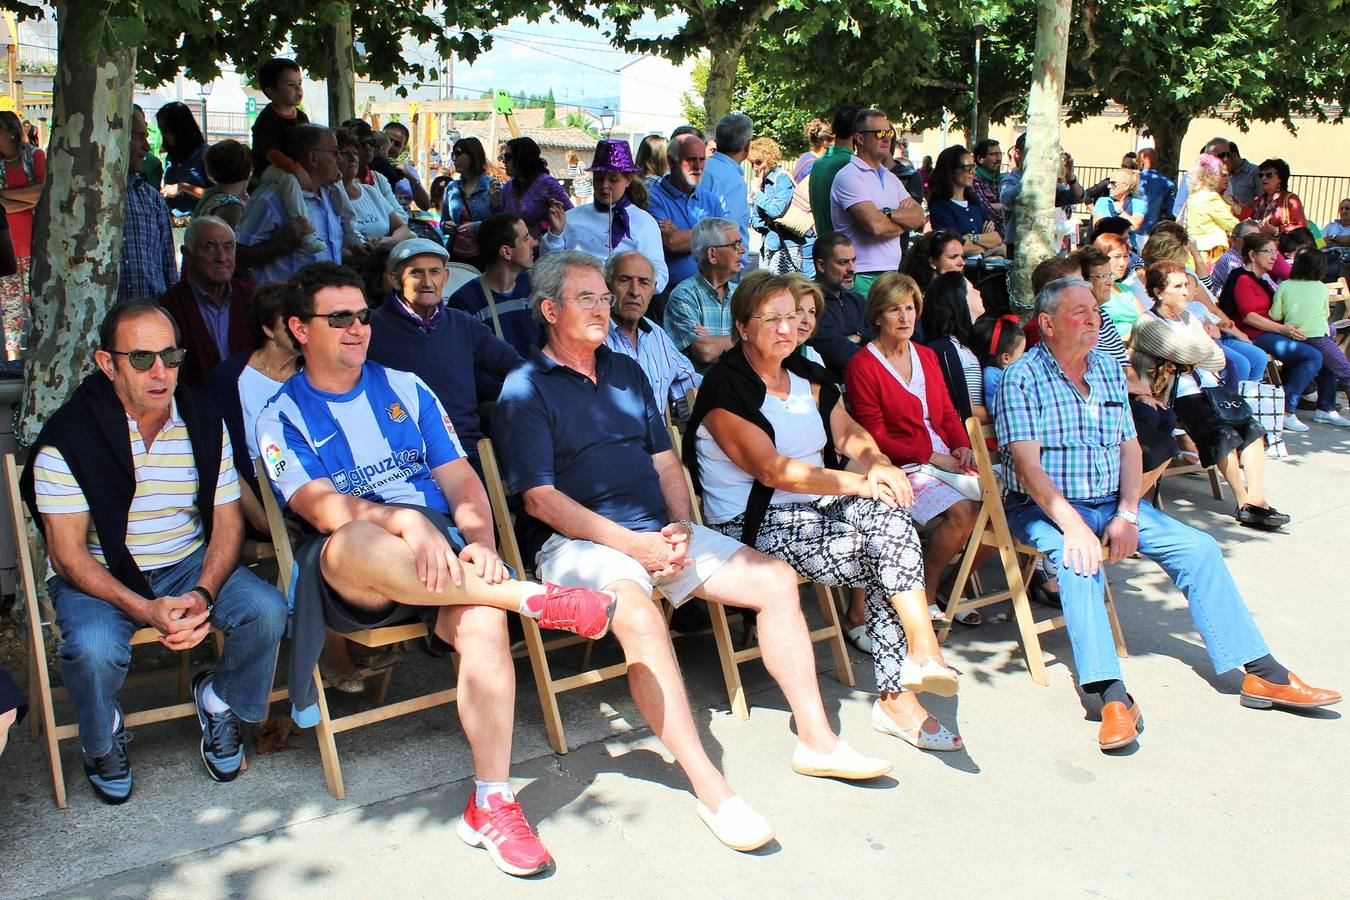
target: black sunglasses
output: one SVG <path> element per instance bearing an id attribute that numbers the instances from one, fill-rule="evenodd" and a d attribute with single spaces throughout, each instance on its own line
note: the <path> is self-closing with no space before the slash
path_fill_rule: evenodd
<path id="1" fill-rule="evenodd" d="M 183 362 L 187 353 L 187 349 L 174 347 L 159 351 L 141 350 L 125 351 L 107 351 L 113 355 L 126 356 L 132 368 L 139 371 L 146 371 L 152 368 L 157 358 L 162 360 L 166 368 L 178 368 Z"/>
<path id="2" fill-rule="evenodd" d="M 336 329 L 342 329 L 349 328 L 355 320 L 366 326 L 371 320 L 372 310 L 367 307 L 357 310 L 347 310 L 324 314 L 311 314 L 303 317 L 307 319 L 324 318 L 329 326 Z"/>

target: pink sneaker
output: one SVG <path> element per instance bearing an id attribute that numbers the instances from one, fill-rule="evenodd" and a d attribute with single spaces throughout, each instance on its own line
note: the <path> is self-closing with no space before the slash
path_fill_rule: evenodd
<path id="1" fill-rule="evenodd" d="M 505 801 L 499 793 L 488 796 L 488 809 L 478 809 L 473 794 L 469 798 L 467 806 L 456 828 L 457 835 L 468 845 L 486 849 L 497 867 L 505 873 L 516 876 L 528 876 L 543 871 L 551 863 L 551 856 L 525 818 L 519 803 Z"/>
<path id="2" fill-rule="evenodd" d="M 538 612 L 538 625 L 542 628 L 567 631 L 592 639 L 603 637 L 608 631 L 618 599 L 611 593 L 581 588 L 569 588 L 545 582 L 543 593 L 530 598 L 527 602 L 531 609 Z"/>

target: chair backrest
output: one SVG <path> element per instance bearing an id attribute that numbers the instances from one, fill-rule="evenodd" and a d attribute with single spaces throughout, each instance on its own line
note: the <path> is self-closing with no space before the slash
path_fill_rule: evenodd
<path id="1" fill-rule="evenodd" d="M 28 525 L 31 519 L 28 509 L 20 497 L 18 468 L 15 454 L 5 453 L 3 457 L 4 472 L 10 503 L 11 524 L 14 530 L 20 579 L 20 587 L 23 592 L 27 614 L 31 623 L 42 623 L 42 618 L 38 598 L 36 569 L 39 557 L 36 541 L 30 541 Z"/>
<path id="2" fill-rule="evenodd" d="M 988 521 L 996 536 L 1002 539 L 1008 538 L 1010 534 L 1002 499 L 1002 487 L 995 472 L 993 459 L 988 448 L 987 441 L 996 441 L 996 431 L 993 425 L 984 425 L 974 417 L 969 417 L 965 423 L 976 465 L 981 490 L 982 518 L 987 515 Z"/>
<path id="3" fill-rule="evenodd" d="M 287 586 L 280 589 L 287 593 L 294 564 L 294 554 L 285 520 L 276 499 L 276 495 L 263 460 L 259 458 L 256 463 L 259 491 L 266 516 L 280 574 L 279 583 Z"/>
<path id="4" fill-rule="evenodd" d="M 443 299 L 447 299 L 462 286 L 480 276 L 479 270 L 472 266 L 464 263 L 453 261 L 447 264 L 449 275 L 442 293 Z"/>
<path id="5" fill-rule="evenodd" d="M 685 481 L 690 502 L 691 518 L 696 524 L 704 524 L 702 516 L 700 497 L 695 492 L 689 471 L 682 463 L 683 455 L 682 450 L 683 436 L 677 427 L 670 424 L 667 428 L 676 458 L 681 461 L 681 472 Z M 693 388 L 688 393 L 692 404 Z"/>
<path id="6" fill-rule="evenodd" d="M 485 484 L 497 529 L 499 547 L 502 559 L 515 570 L 518 578 L 526 578 L 532 568 L 525 565 L 514 528 L 514 517 L 509 508 L 506 491 L 491 438 L 482 438 L 477 445 Z"/>

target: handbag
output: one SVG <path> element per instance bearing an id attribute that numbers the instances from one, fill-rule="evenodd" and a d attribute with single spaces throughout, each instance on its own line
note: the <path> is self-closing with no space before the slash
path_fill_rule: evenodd
<path id="1" fill-rule="evenodd" d="M 774 231 L 784 240 L 799 244 L 805 243 L 815 224 L 811 210 L 809 191 L 810 175 L 794 186 L 790 203 L 782 215 L 776 218 L 764 217 Z"/>
<path id="2" fill-rule="evenodd" d="M 451 243 L 451 252 L 453 257 L 461 259 L 475 259 L 479 254 L 475 231 L 464 231 L 456 230 Z M 460 220 L 457 224 L 466 224 L 470 222 L 467 200 L 460 216 Z"/>
<path id="3" fill-rule="evenodd" d="M 982 491 L 978 476 L 964 473 L 954 473 L 940 468 L 931 464 L 926 463 L 918 465 L 917 470 L 947 484 L 967 499 L 979 502 L 982 498 Z"/>
<path id="4" fill-rule="evenodd" d="M 1219 421 L 1225 425 L 1236 426 L 1243 425 L 1255 416 L 1253 410 L 1242 396 L 1227 387 L 1221 385 L 1213 387 L 1202 387 L 1201 391 Z"/>
<path id="5" fill-rule="evenodd" d="M 1283 437 L 1285 394 L 1283 387 L 1264 382 L 1242 381 L 1239 385 L 1239 393 L 1254 408 L 1257 421 L 1266 430 L 1266 457 L 1271 458 L 1286 458 L 1289 454 L 1289 449 Z"/>

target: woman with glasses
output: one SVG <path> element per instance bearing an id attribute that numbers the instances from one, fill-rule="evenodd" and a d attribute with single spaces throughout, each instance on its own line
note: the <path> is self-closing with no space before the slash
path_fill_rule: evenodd
<path id="1" fill-rule="evenodd" d="M 354 227 L 365 252 L 382 246 L 391 247 L 401 241 L 414 236 L 406 221 L 403 208 L 385 198 L 373 185 L 360 182 L 359 176 L 361 152 L 359 138 L 348 129 L 338 129 L 336 133 L 339 155 L 340 186 L 354 211 Z"/>
<path id="2" fill-rule="evenodd" d="M 963 252 L 969 256 L 1003 257 L 1007 255 L 1003 239 L 985 213 L 972 187 L 976 165 L 972 154 L 962 146 L 958 145 L 943 150 L 939 155 L 928 183 L 930 196 L 929 215 L 933 229 L 945 229 L 963 237 Z"/>
<path id="3" fill-rule="evenodd" d="M 1184 211 L 1187 232 L 1211 265 L 1229 249 L 1229 235 L 1239 223 L 1241 208 L 1228 192 L 1229 174 L 1223 161 L 1218 156 L 1201 154 L 1188 176 L 1189 192 Z"/>
<path id="4" fill-rule="evenodd" d="M 786 213 L 792 201 L 795 184 L 783 165 L 780 146 L 772 138 L 760 137 L 751 141 L 748 158 L 752 167 L 755 191 L 751 204 L 750 228 L 762 234 L 761 267 L 775 274 L 784 274 L 803 271 L 803 244 L 794 242 L 786 238 L 775 229 L 775 221 Z"/>
<path id="5" fill-rule="evenodd" d="M 1096 237 L 1091 246 L 1106 254 L 1110 262 L 1110 271 L 1112 280 L 1110 297 L 1101 308 L 1111 316 L 1123 339 L 1128 340 L 1135 321 L 1146 312 L 1139 299 L 1129 286 L 1131 251 L 1128 241 L 1119 234 L 1105 233 Z"/>
<path id="6" fill-rule="evenodd" d="M 1143 198 L 1136 196 L 1139 184 L 1139 171 L 1121 168 L 1115 171 L 1107 181 L 1107 194 L 1097 199 L 1092 211 L 1092 219 L 1094 223 L 1104 218 L 1121 218 L 1130 224 L 1126 235 L 1136 251 L 1141 247 L 1146 236 L 1139 232 L 1147 212 L 1147 204 Z"/>
<path id="7" fill-rule="evenodd" d="M 549 207 L 552 202 L 560 203 L 564 211 L 571 209 L 573 205 L 561 183 L 548 172 L 548 167 L 536 142 L 529 137 L 518 137 L 507 142 L 499 160 L 504 166 L 509 179 L 502 191 L 502 211 L 520 216 L 525 222 L 532 236 L 538 239 L 543 232 L 549 229 Z"/>
<path id="8" fill-rule="evenodd" d="M 441 229 L 446 238 L 452 260 L 469 264 L 481 268 L 477 234 L 482 222 L 500 211 L 502 184 L 487 172 L 487 161 L 484 147 L 476 137 L 464 137 L 454 143 L 451 152 L 453 165 L 458 177 L 447 186 L 441 208 Z"/>
<path id="9" fill-rule="evenodd" d="M 929 716 L 912 692 L 926 691 L 949 697 L 957 692 L 957 673 L 945 663 L 928 614 L 922 551 L 909 510 L 914 500 L 908 478 L 878 447 L 873 437 L 847 413 L 829 376 L 795 353 L 798 307 L 790 278 L 757 271 L 745 277 L 733 299 L 735 344 L 706 375 L 686 432 L 685 461 L 702 493 L 704 515 L 709 526 L 792 565 L 802 575 L 823 584 L 867 588 L 866 615 L 879 698 L 872 710 L 873 727 L 931 750 L 959 749 L 960 741 Z M 853 460 L 860 472 L 841 469 L 840 456 Z"/>
<path id="10" fill-rule="evenodd" d="M 1258 175 L 1261 191 L 1248 206 L 1241 211 L 1241 218 L 1258 222 L 1266 233 L 1277 236 L 1299 228 L 1306 228 L 1308 223 L 1300 198 L 1286 189 L 1291 175 L 1289 165 L 1282 159 L 1275 158 L 1266 160 L 1258 166 Z"/>
<path id="11" fill-rule="evenodd" d="M 1283 363 L 1283 386 L 1285 393 L 1284 431 L 1305 432 L 1310 428 L 1296 416 L 1297 405 L 1305 390 L 1316 378 L 1318 382 L 1318 411 L 1334 411 L 1336 400 L 1334 371 L 1322 376 L 1324 360 L 1320 351 L 1305 342 L 1306 334 L 1294 325 L 1275 321 L 1270 315 L 1276 291 L 1268 276 L 1280 254 L 1274 237 L 1264 230 L 1245 235 L 1241 247 L 1243 267 L 1232 272 L 1219 297 L 1219 308 L 1238 325 L 1256 345 Z"/>

